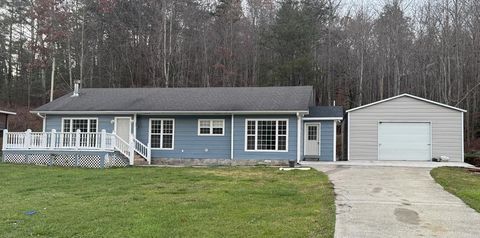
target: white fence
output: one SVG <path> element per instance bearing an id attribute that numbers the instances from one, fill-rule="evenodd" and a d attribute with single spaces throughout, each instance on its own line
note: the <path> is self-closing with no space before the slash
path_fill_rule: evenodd
<path id="1" fill-rule="evenodd" d="M 136 152 L 150 163 L 151 161 L 151 150 L 150 146 L 145 145 L 136 139 L 131 134 L 129 143 L 114 133 L 106 133 L 105 129 L 100 132 L 82 132 L 78 130 L 75 132 L 58 132 L 54 130 L 50 132 L 32 132 L 30 129 L 25 132 L 9 132 L 4 129 L 3 136 L 3 150 L 64 150 L 93 151 L 97 150 L 101 151 L 105 151 L 109 150 L 114 151 L 118 151 L 128 158 L 131 165 L 133 165 L 134 157 L 134 153 Z"/>

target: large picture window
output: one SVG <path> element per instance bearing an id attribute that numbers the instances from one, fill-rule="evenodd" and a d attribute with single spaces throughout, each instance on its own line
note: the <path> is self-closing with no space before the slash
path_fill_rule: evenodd
<path id="1" fill-rule="evenodd" d="M 288 145 L 288 119 L 283 119 L 279 120 L 275 119 L 262 120 L 258 119 L 246 119 L 246 144 L 245 149 L 248 151 L 287 151 Z"/>
<path id="2" fill-rule="evenodd" d="M 79 146 L 84 147 L 95 147 L 97 143 L 97 137 L 96 133 L 98 130 L 97 125 L 98 127 L 98 120 L 95 118 L 62 118 L 62 132 L 66 132 L 61 135 L 61 139 L 63 147 L 71 147 L 75 146 L 76 140 L 76 133 L 78 129 L 83 134 L 80 134 L 80 142 Z"/>
<path id="3" fill-rule="evenodd" d="M 150 138 L 151 148 L 158 149 L 173 149 L 174 137 L 174 119 L 150 119 Z"/>
<path id="4" fill-rule="evenodd" d="M 216 136 L 220 136 L 224 135 L 224 120 L 222 119 L 199 119 L 198 122 L 198 135 L 204 135 L 209 136 L 207 135 Z"/>
<path id="5" fill-rule="evenodd" d="M 82 119 L 84 118 L 64 118 L 62 128 L 63 128 L 63 132 L 76 132 L 79 128 L 80 132 L 97 132 L 97 119 L 92 119 L 88 118 Z"/>

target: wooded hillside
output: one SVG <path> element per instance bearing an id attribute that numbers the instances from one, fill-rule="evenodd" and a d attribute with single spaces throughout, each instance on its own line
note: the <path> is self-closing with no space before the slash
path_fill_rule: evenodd
<path id="1" fill-rule="evenodd" d="M 467 140 L 472 143 L 480 134 L 480 0 L 426 0 L 417 5 L 397 0 L 386 0 L 383 7 L 365 5 L 361 7 L 347 8 L 337 0 L 111 0 L 2 0 L 0 4 L 0 98 L 4 107 L 22 112 L 14 123 L 17 128 L 35 127 L 34 115 L 26 115 L 28 110 L 72 90 L 74 80 L 81 80 L 84 87 L 203 87 L 226 86 L 313 85 L 317 93 L 317 102 L 321 105 L 337 104 L 350 108 L 405 92 L 455 106 L 467 109 L 465 123 Z"/>

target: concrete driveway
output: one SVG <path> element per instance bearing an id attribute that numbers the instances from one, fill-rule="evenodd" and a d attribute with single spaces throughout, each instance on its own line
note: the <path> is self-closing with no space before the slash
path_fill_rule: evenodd
<path id="1" fill-rule="evenodd" d="M 432 168 L 393 167 L 371 166 L 357 166 L 310 164 L 307 165 L 327 173 L 334 186 L 336 195 L 336 220 L 335 237 L 353 237 L 357 238 L 362 237 L 448 237 L 456 238 L 469 237 L 480 237 L 480 230 L 478 226 L 480 222 L 480 214 L 464 204 L 461 200 L 447 192 L 433 180 L 429 173 Z"/>

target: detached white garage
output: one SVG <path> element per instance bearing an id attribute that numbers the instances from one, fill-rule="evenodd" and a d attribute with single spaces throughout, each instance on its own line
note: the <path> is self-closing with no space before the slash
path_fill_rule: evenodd
<path id="1" fill-rule="evenodd" d="M 463 161 L 463 115 L 465 110 L 407 94 L 397 96 L 348 110 L 346 124 L 347 159 L 352 161 L 365 160 L 410 161 L 430 161 L 435 157 L 446 156 L 452 161 Z"/>

